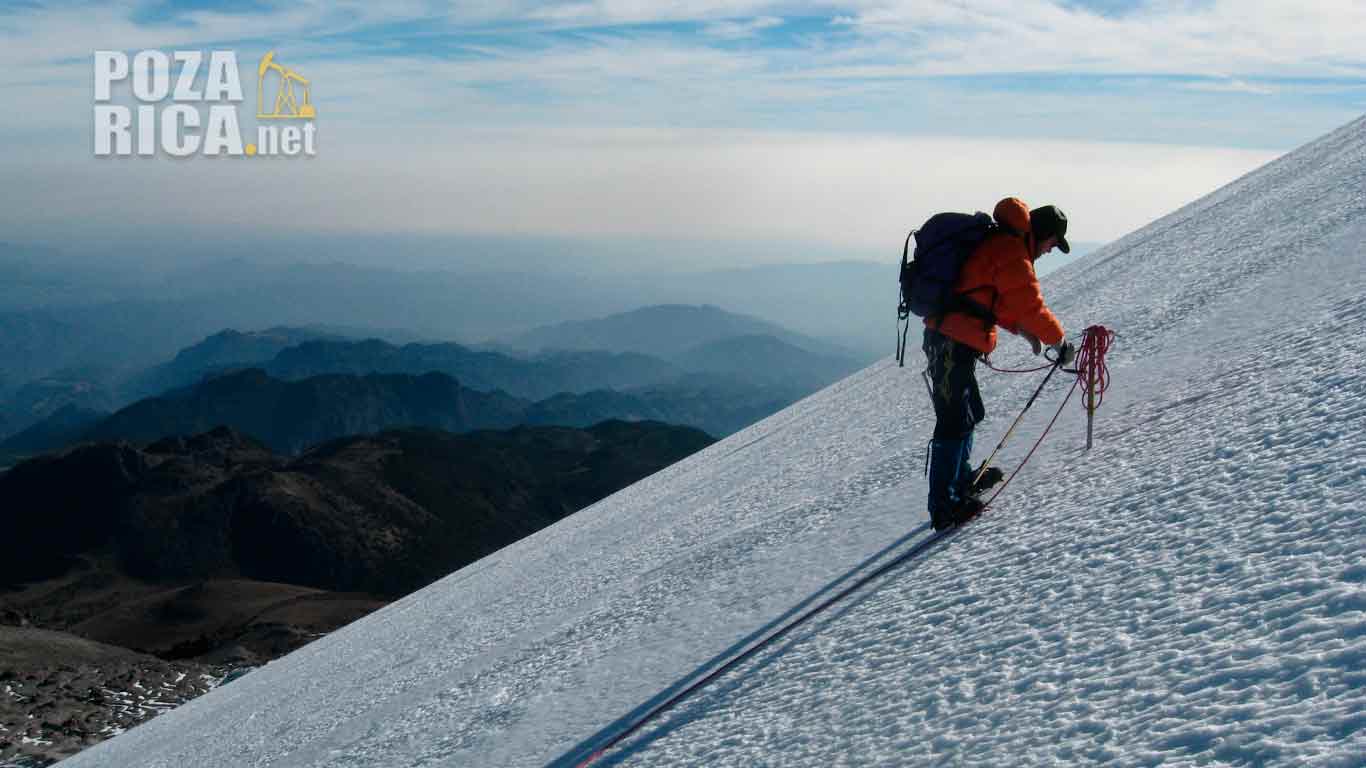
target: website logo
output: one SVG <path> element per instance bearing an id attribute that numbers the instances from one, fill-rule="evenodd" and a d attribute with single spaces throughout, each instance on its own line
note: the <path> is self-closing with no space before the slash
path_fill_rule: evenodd
<path id="1" fill-rule="evenodd" d="M 311 102 L 310 81 L 296 72 L 279 64 L 274 61 L 275 52 L 271 51 L 263 56 L 258 67 L 258 119 L 315 118 L 316 112 Z M 268 113 L 264 110 L 266 75 L 271 72 L 278 73 L 278 88 L 272 111 Z M 295 86 L 296 82 L 301 87 L 303 95 L 303 102 L 300 106 L 296 99 Z"/>
<path id="2" fill-rule="evenodd" d="M 244 134 L 242 116 L 244 97 L 236 51 L 175 51 L 143 50 L 130 55 L 122 51 L 94 51 L 94 155 L 102 157 L 149 157 L 163 154 L 173 157 L 315 157 L 317 150 L 316 109 L 313 103 L 311 79 L 277 61 L 275 50 L 267 53 L 259 60 L 254 135 Z"/>

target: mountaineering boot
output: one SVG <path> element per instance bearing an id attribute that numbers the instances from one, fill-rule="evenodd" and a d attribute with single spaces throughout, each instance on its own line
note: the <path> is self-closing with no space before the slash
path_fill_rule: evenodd
<path id="1" fill-rule="evenodd" d="M 954 517 L 947 512 L 936 516 L 932 511 L 931 516 L 931 521 L 934 532 L 941 532 L 950 528 L 956 524 Z"/>
<path id="2" fill-rule="evenodd" d="M 955 522 L 955 510 L 960 501 L 960 477 L 963 460 L 964 440 L 934 439 L 931 444 L 931 455 L 929 471 L 929 493 L 928 504 L 931 521 L 936 531 L 941 531 L 953 526 Z"/>
<path id="3" fill-rule="evenodd" d="M 979 496 L 1001 482 L 1004 477 L 1003 472 L 995 466 L 986 467 L 984 471 L 980 468 L 968 476 L 969 487 L 965 496 Z M 972 478 L 976 478 L 975 483 Z"/>
<path id="4" fill-rule="evenodd" d="M 985 505 L 980 499 L 974 496 L 966 496 L 959 501 L 954 511 L 953 525 L 961 525 L 977 516 L 983 509 Z"/>

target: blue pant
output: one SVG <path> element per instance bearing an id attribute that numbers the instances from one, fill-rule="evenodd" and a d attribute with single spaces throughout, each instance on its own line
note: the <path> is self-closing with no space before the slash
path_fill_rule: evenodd
<path id="1" fill-rule="evenodd" d="M 975 364 L 979 353 L 975 349 L 955 341 L 933 329 L 926 327 L 923 345 L 928 364 L 926 371 L 936 415 L 936 422 L 929 469 L 929 509 L 932 520 L 938 523 L 952 520 L 954 510 L 961 500 L 972 474 L 970 459 L 975 425 L 985 417 L 984 408 L 975 376 Z"/>

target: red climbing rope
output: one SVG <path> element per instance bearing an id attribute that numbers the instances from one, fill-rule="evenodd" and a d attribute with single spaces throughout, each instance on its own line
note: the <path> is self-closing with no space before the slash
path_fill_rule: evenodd
<path id="1" fill-rule="evenodd" d="M 1105 357 L 1115 339 L 1115 333 L 1100 325 L 1092 325 L 1085 330 L 1083 342 L 1077 357 L 1077 368 L 1079 377 L 1091 383 L 1095 403 L 1088 406 L 1088 410 L 1092 411 L 1101 404 L 1105 392 L 1109 385 L 1110 377 Z"/>
<path id="2" fill-rule="evenodd" d="M 1083 404 L 1087 413 L 1087 449 L 1092 448 L 1092 436 L 1095 411 L 1101 403 L 1105 392 L 1109 385 L 1110 379 L 1105 357 L 1115 337 L 1113 332 L 1100 325 L 1092 325 L 1085 330 L 1082 347 L 1078 355 L 1077 370 L 1078 382 L 1085 381 L 1087 396 Z"/>

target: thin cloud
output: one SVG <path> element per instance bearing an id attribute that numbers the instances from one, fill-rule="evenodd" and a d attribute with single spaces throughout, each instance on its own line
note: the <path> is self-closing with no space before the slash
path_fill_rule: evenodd
<path id="1" fill-rule="evenodd" d="M 1296 6 L 1264 0 L 1230 2 L 1225 0 L 1199 5 L 1155 3 L 1118 18 L 1042 0 L 987 0 L 970 4 L 937 0 L 893 0 L 866 4 L 860 10 L 840 16 L 841 26 L 858 29 L 869 43 L 916 41 L 898 56 L 890 45 L 876 48 L 886 63 L 889 57 L 910 74 L 967 74 L 1040 70 L 1219 76 L 1366 76 L 1366 56 L 1360 43 L 1366 24 L 1366 4 L 1337 0 Z"/>
<path id="2" fill-rule="evenodd" d="M 755 37 L 765 30 L 780 26 L 783 22 L 781 18 L 766 16 L 742 21 L 726 21 L 716 22 L 706 25 L 702 30 L 704 35 L 721 40 L 735 40 L 746 39 Z"/>
<path id="3" fill-rule="evenodd" d="M 555 80 L 564 65 L 574 74 L 587 58 L 609 59 L 597 50 L 646 40 L 711 61 L 738 53 L 714 49 L 715 44 L 751 37 L 804 13 L 826 23 L 809 24 L 781 46 L 748 50 L 763 55 L 766 73 L 772 77 L 842 79 L 966 76 L 1026 72 L 1144 75 L 1183 75 L 1246 83 L 1271 77 L 1366 78 L 1366 54 L 1359 43 L 1366 26 L 1366 5 L 1356 2 L 1319 2 L 1291 10 L 1272 2 L 1217 2 L 1201 6 L 1153 4 L 1118 18 L 1045 0 L 982 0 L 973 4 L 940 0 L 859 0 L 814 8 L 754 0 L 725 0 L 672 4 L 628 0 L 552 4 L 502 3 L 471 9 L 464 3 L 437 14 L 426 3 L 384 4 L 303 2 L 285 4 L 273 12 L 248 15 L 210 10 L 180 11 L 171 19 L 134 21 L 137 5 L 61 5 L 9 17 L 0 52 L 0 82 L 26 81 L 25 69 L 61 61 L 84 61 L 92 50 L 287 42 L 312 45 L 325 38 L 336 55 L 363 56 L 408 40 L 412 56 L 440 56 L 474 25 L 482 34 L 517 29 L 503 42 L 484 40 L 479 45 Z M 558 39 L 556 45 L 524 49 L 516 41 L 539 30 L 550 33 L 581 27 L 587 33 Z M 630 65 L 647 76 L 656 61 L 641 57 Z M 689 79 L 717 75 L 715 67 Z M 404 22 L 420 22 L 398 33 Z M 737 66 L 753 68 L 752 58 Z"/>
<path id="4" fill-rule="evenodd" d="M 1237 79 L 1218 81 L 1201 81 L 1183 84 L 1182 88 L 1193 91 L 1224 93 L 1240 93 L 1256 95 L 1270 95 L 1275 94 L 1277 90 L 1268 86 L 1251 83 Z"/>

